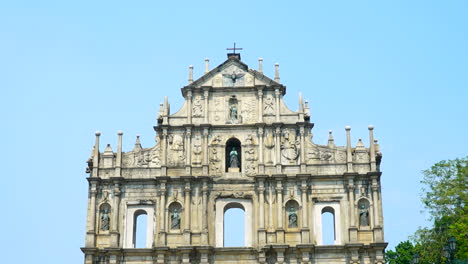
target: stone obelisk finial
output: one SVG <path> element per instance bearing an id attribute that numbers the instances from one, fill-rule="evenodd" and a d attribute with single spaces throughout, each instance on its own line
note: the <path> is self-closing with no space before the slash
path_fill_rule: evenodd
<path id="1" fill-rule="evenodd" d="M 275 63 L 275 76 L 274 81 L 275 81 L 279 83 L 280 79 L 279 74 L 279 63 Z"/>
<path id="2" fill-rule="evenodd" d="M 209 72 L 209 60 L 207 57 L 205 60 L 205 74 Z"/>
<path id="3" fill-rule="evenodd" d="M 258 72 L 263 73 L 263 58 L 260 58 L 258 59 L 259 63 Z"/>
<path id="4" fill-rule="evenodd" d="M 188 82 L 189 84 L 193 83 L 193 65 L 190 65 L 189 68 L 189 77 Z"/>

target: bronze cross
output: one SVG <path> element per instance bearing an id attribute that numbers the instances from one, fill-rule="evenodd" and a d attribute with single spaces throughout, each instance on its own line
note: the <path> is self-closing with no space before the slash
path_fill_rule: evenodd
<path id="1" fill-rule="evenodd" d="M 234 55 L 236 52 L 236 50 L 242 50 L 242 48 L 236 48 L 236 44 L 234 41 L 234 47 L 232 48 L 228 48 L 225 50 L 233 50 Z"/>

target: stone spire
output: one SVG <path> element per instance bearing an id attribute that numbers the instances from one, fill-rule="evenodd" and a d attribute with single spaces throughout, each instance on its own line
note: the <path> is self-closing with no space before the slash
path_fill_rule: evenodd
<path id="1" fill-rule="evenodd" d="M 329 130 L 328 145 L 330 147 L 335 147 L 334 140 L 332 132 L 332 130 Z"/>
<path id="2" fill-rule="evenodd" d="M 258 72 L 263 73 L 263 58 L 259 58 L 258 61 L 259 63 Z"/>
<path id="3" fill-rule="evenodd" d="M 137 135 L 136 138 L 135 146 L 134 147 L 133 152 L 138 152 L 142 150 L 142 147 L 140 141 L 140 135 Z"/>
<path id="4" fill-rule="evenodd" d="M 190 65 L 189 68 L 189 77 L 188 82 L 189 84 L 193 83 L 193 65 Z"/>
<path id="5" fill-rule="evenodd" d="M 278 82 L 278 83 L 280 82 L 279 71 L 279 63 L 275 63 L 275 76 L 274 81 Z"/>
<path id="6" fill-rule="evenodd" d="M 209 60 L 207 57 L 205 60 L 205 73 L 206 75 L 209 71 Z"/>

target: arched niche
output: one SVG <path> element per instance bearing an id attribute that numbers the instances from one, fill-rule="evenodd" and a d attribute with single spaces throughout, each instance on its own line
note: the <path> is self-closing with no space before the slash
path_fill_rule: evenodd
<path id="1" fill-rule="evenodd" d="M 357 222 L 360 228 L 363 229 L 370 228 L 372 224 L 371 209 L 371 205 L 370 201 L 366 198 L 362 198 L 357 201 Z"/>
<path id="2" fill-rule="evenodd" d="M 225 153 L 225 164 L 226 172 L 238 172 L 242 171 L 242 151 L 241 142 L 236 138 L 231 138 L 226 142 Z M 232 164 L 235 163 L 234 159 L 237 159 L 237 164 Z M 236 156 L 237 158 L 233 157 Z"/>
<path id="3" fill-rule="evenodd" d="M 179 202 L 173 201 L 168 207 L 168 227 L 170 231 L 180 231 L 182 226 L 182 206 Z"/>
<path id="4" fill-rule="evenodd" d="M 225 198 L 216 199 L 215 206 L 215 241 L 216 247 L 224 247 L 224 213 L 228 210 L 234 208 L 238 208 L 244 210 L 244 237 L 245 247 L 252 247 L 252 201 L 249 199 Z"/>
<path id="5" fill-rule="evenodd" d="M 286 227 L 289 229 L 296 229 L 300 227 L 301 216 L 300 207 L 299 203 L 295 200 L 291 199 L 292 200 L 288 200 L 285 204 L 285 219 Z"/>
<path id="6" fill-rule="evenodd" d="M 104 203 L 99 206 L 99 222 L 98 220 L 99 226 L 99 232 L 107 232 L 110 230 L 111 218 L 111 207 L 108 203 Z"/>

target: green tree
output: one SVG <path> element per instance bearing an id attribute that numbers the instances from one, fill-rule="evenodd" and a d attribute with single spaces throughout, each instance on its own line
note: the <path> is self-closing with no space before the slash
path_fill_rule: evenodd
<path id="1" fill-rule="evenodd" d="M 423 171 L 424 177 L 421 182 L 423 185 L 422 201 L 429 213 L 433 222 L 433 227 L 418 228 L 413 238 L 417 244 L 417 251 L 420 256 L 420 263 L 445 263 L 446 260 L 443 254 L 443 250 L 446 245 L 449 238 L 454 237 L 457 242 L 457 247 L 455 257 L 461 260 L 468 259 L 468 219 L 467 215 L 468 165 L 468 157 L 464 158 L 438 162 L 429 169 Z"/>
<path id="2" fill-rule="evenodd" d="M 411 264 L 415 251 L 415 249 L 413 245 L 410 241 L 403 241 L 405 242 L 401 242 L 395 247 L 395 251 L 389 250 L 386 253 L 386 263 L 389 264 Z"/>

